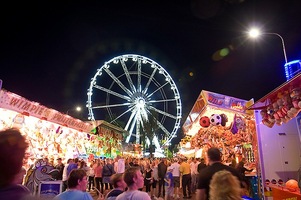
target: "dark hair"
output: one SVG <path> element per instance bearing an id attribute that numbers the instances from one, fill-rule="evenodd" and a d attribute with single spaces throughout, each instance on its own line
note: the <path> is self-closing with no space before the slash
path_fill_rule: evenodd
<path id="1" fill-rule="evenodd" d="M 134 182 L 134 180 L 133 180 L 136 176 L 136 172 L 141 170 L 140 169 L 139 167 L 131 167 L 127 169 L 126 170 L 123 175 L 123 178 L 125 182 L 128 185 L 126 186 L 131 186 Z"/>
<path id="2" fill-rule="evenodd" d="M 209 149 L 208 152 L 208 158 L 212 161 L 221 161 L 221 153 L 219 149 L 215 147 L 213 147 Z"/>
<path id="3" fill-rule="evenodd" d="M 110 180 L 111 184 L 115 187 L 113 188 L 117 188 L 118 187 L 117 183 L 121 181 L 122 179 L 123 181 L 123 174 L 119 173 L 115 174 L 113 174 L 110 178 Z"/>
<path id="4" fill-rule="evenodd" d="M 0 188 L 1 188 L 10 184 L 14 178 L 16 174 L 20 172 L 23 162 L 23 161 L 28 144 L 25 139 L 21 134 L 19 130 L 15 129 L 8 129 L 6 130 L 0 131 L 0 161 L 1 159 L 0 166 L 0 177 L 1 175 L 0 184 Z"/>
<path id="5" fill-rule="evenodd" d="M 84 160 L 80 161 L 80 168 L 84 168 L 86 164 Z"/>
<path id="6" fill-rule="evenodd" d="M 78 184 L 78 180 L 83 180 L 84 177 L 87 176 L 86 172 L 82 169 L 74 169 L 70 172 L 67 182 L 68 188 L 75 188 Z"/>
<path id="7" fill-rule="evenodd" d="M 240 161 L 237 165 L 236 167 L 239 168 L 240 166 L 240 168 L 244 167 L 244 162 L 242 161 Z"/>

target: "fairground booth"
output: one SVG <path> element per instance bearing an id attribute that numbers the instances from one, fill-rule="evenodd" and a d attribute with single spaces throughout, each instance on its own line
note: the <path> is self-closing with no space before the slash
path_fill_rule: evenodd
<path id="1" fill-rule="evenodd" d="M 253 111 L 246 110 L 247 107 L 253 104 L 252 100 L 248 101 L 203 90 L 200 94 L 196 101 L 183 126 L 183 130 L 186 136 L 180 143 L 181 148 L 180 153 L 185 156 L 190 157 L 196 157 L 207 158 L 206 153 L 210 147 L 218 147 L 222 154 L 222 161 L 226 164 L 230 165 L 233 159 L 237 163 L 244 159 L 248 168 L 254 170 L 250 173 L 248 175 L 251 185 L 250 192 L 252 197 L 259 200 L 260 192 L 259 185 L 260 179 L 260 163 L 255 120 Z"/>
<path id="2" fill-rule="evenodd" d="M 46 107 L 36 102 L 32 101 L 1 88 L 0 93 L 0 130 L 11 128 L 19 129 L 26 139 L 29 144 L 27 151 L 26 159 L 24 162 L 24 166 L 27 171 L 27 175 L 25 178 L 24 183 L 33 193 L 38 194 L 42 193 L 38 189 L 42 183 L 46 183 L 44 187 L 55 187 L 58 189 L 52 192 L 56 194 L 60 192 L 61 182 L 46 182 L 49 181 L 54 181 L 55 171 L 53 167 L 54 161 L 58 158 L 62 158 L 64 163 L 70 158 L 77 158 L 86 160 L 88 162 L 95 158 L 114 157 L 122 153 L 123 149 L 121 144 L 123 139 L 124 130 L 114 126 L 104 121 L 93 121 L 85 122 L 74 118 L 68 115 Z M 49 188 L 44 188 L 45 192 L 49 192 Z M 48 157 L 48 163 L 44 160 Z M 15 155 L 6 155 L 10 157 Z"/>
<path id="3" fill-rule="evenodd" d="M 298 181 L 300 181 L 301 171 L 300 172 L 301 160 L 300 162 L 301 155 L 300 151 L 301 137 L 301 116 L 300 112 L 301 108 L 301 74 L 299 73 L 294 76 L 289 76 L 287 81 L 260 99 L 247 109 L 251 110 L 255 110 L 255 115 L 257 126 L 257 131 L 262 170 L 262 177 L 265 199 L 271 199 L 275 200 L 280 199 L 301 199 L 300 191 L 298 185 Z M 300 73 L 301 68 L 301 63 L 299 61 L 292 64 L 298 64 L 297 68 Z"/>
<path id="4" fill-rule="evenodd" d="M 252 169 L 257 169 L 246 175 L 249 179 L 251 184 L 250 193 L 254 199 L 301 199 L 300 191 L 298 187 L 298 183 L 301 173 L 301 152 L 300 148 L 301 140 L 301 74 L 296 75 L 254 103 L 252 100 L 248 101 L 224 95 L 206 91 L 202 91 L 187 118 L 183 126 L 183 130 L 185 135 L 180 144 L 181 148 L 181 154 L 188 157 L 201 157 L 206 158 L 206 150 L 212 146 L 220 148 L 222 155 L 223 162 L 229 165 L 232 158 L 238 162 L 243 159 L 247 160 L 245 167 Z"/>

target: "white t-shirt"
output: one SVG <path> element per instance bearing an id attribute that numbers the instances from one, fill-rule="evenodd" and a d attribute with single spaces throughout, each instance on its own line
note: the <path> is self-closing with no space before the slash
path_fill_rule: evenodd
<path id="1" fill-rule="evenodd" d="M 117 196 L 116 200 L 151 200 L 150 196 L 145 192 L 137 190 L 133 190 L 131 191 L 126 191 L 121 194 Z"/>
<path id="2" fill-rule="evenodd" d="M 114 170 L 117 174 L 120 173 L 124 173 L 125 171 L 125 160 L 123 159 L 118 159 L 118 161 L 114 162 Z"/>
<path id="3" fill-rule="evenodd" d="M 67 169 L 69 164 L 66 164 L 63 170 L 62 181 L 67 181 L 68 177 L 67 173 Z"/>
<path id="4" fill-rule="evenodd" d="M 197 174 L 197 167 L 198 165 L 194 162 L 192 162 L 190 163 L 191 175 L 193 175 Z"/>
<path id="5" fill-rule="evenodd" d="M 179 177 L 180 175 L 180 169 L 179 171 L 180 167 L 180 164 L 177 162 L 173 163 L 172 163 L 170 167 L 174 170 L 172 170 L 172 175 L 175 177 Z"/>

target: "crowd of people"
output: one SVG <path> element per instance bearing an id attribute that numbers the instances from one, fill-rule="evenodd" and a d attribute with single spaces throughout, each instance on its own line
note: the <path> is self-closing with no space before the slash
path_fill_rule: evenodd
<path id="1" fill-rule="evenodd" d="M 111 200 L 115 199 L 120 200 L 130 199 L 134 200 L 161 199 L 191 199 L 194 193 L 197 200 L 217 200 L 221 199 L 232 200 L 241 199 L 243 194 L 244 180 L 241 170 L 249 170 L 240 165 L 240 168 L 226 165 L 221 162 L 221 153 L 218 148 L 213 147 L 208 150 L 205 164 L 205 159 L 188 158 L 156 158 L 152 159 L 144 158 L 133 158 L 129 157 L 125 158 L 118 156 L 114 159 L 107 158 L 103 159 L 99 158 L 88 161 L 77 159 L 68 159 L 64 164 L 64 159 L 58 158 L 56 163 L 53 163 L 55 169 L 59 171 L 54 178 L 56 180 L 61 180 L 63 184 L 62 192 L 53 199 L 57 200 L 66 200 L 68 199 L 81 200 L 85 199 L 92 200 L 91 192 L 95 192 L 100 200 L 106 199 Z M 0 183 L 0 199 L 8 199 L 12 200 L 27 199 L 35 199 L 28 189 L 21 184 L 24 173 L 24 168 L 22 168 L 22 163 L 27 146 L 28 146 L 23 136 L 16 130 L 11 129 L 0 132 L 0 156 L 3 162 L 0 163 L 1 180 Z M 15 156 L 9 157 L 5 155 L 13 153 Z"/>

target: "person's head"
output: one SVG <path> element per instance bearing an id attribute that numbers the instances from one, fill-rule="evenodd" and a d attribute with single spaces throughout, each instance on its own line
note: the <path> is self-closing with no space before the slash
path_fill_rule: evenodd
<path id="1" fill-rule="evenodd" d="M 146 163 L 145 167 L 146 165 L 146 169 L 151 169 L 151 164 L 150 163 Z"/>
<path id="2" fill-rule="evenodd" d="M 111 160 L 112 159 L 108 158 L 105 160 L 106 164 L 112 164 Z"/>
<path id="3" fill-rule="evenodd" d="M 98 158 L 96 162 L 97 163 L 97 167 L 98 166 L 102 165 L 102 163 L 101 159 Z"/>
<path id="4" fill-rule="evenodd" d="M 73 162 L 73 159 L 69 158 L 67 161 L 67 164 L 69 164 Z"/>
<path id="5" fill-rule="evenodd" d="M 209 149 L 207 153 L 208 159 L 209 159 L 209 163 L 214 162 L 222 161 L 221 160 L 221 153 L 219 149 L 215 147 L 213 147 Z"/>
<path id="6" fill-rule="evenodd" d="M 85 161 L 83 160 L 81 161 L 80 162 L 80 168 L 84 168 L 86 165 Z"/>
<path id="7" fill-rule="evenodd" d="M 57 161 L 58 164 L 62 164 L 62 158 L 58 158 Z"/>
<path id="8" fill-rule="evenodd" d="M 127 186 L 127 185 L 124 180 L 123 178 L 123 174 L 117 173 L 118 174 L 113 174 L 110 179 L 110 181 L 114 188 L 120 188 L 124 190 Z"/>
<path id="9" fill-rule="evenodd" d="M 115 159 L 115 161 L 117 161 L 122 158 L 121 157 L 120 155 L 117 155 Z"/>
<path id="10" fill-rule="evenodd" d="M 123 178 L 128 187 L 138 188 L 137 189 L 144 187 L 144 179 L 143 175 L 142 175 L 139 167 L 131 167 L 126 170 L 123 175 Z"/>
<path id="11" fill-rule="evenodd" d="M 200 161 L 201 163 L 205 163 L 205 159 L 203 158 L 201 158 Z"/>
<path id="12" fill-rule="evenodd" d="M 76 189 L 82 191 L 86 191 L 87 185 L 87 176 L 85 170 L 81 169 L 73 169 L 70 173 L 69 178 L 68 176 L 67 184 L 69 189 Z"/>
<path id="13" fill-rule="evenodd" d="M 239 181 L 236 177 L 231 174 L 231 172 L 224 170 L 220 171 L 219 171 L 214 174 L 210 183 L 209 199 L 212 200 L 241 200 L 241 189 Z"/>
<path id="14" fill-rule="evenodd" d="M 23 162 L 23 161 L 28 144 L 25 139 L 18 130 L 14 129 L 9 129 L 1 131 L 0 132 L 0 161 L 1 159 L 0 166 L 0 188 L 9 185 L 14 179 L 16 175 L 20 172 Z"/>
<path id="15" fill-rule="evenodd" d="M 43 160 L 43 161 L 48 164 L 49 162 L 49 161 L 48 157 L 44 157 Z"/>

